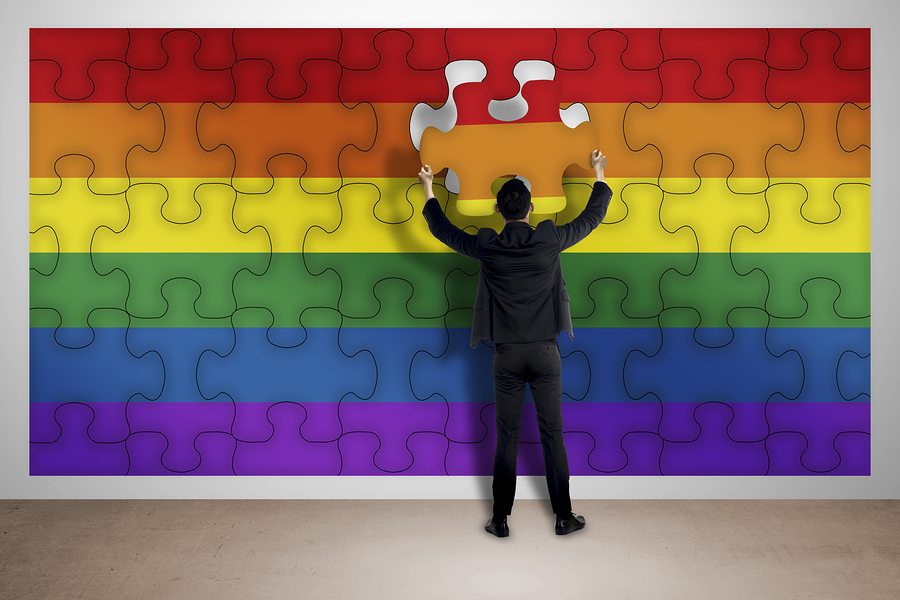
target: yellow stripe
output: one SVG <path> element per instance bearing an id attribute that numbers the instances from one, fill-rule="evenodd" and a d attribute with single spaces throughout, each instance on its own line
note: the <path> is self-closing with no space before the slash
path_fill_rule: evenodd
<path id="1" fill-rule="evenodd" d="M 765 228 L 752 231 L 744 227 L 736 230 L 731 248 L 733 252 L 804 252 L 867 253 L 871 252 L 870 179 L 807 179 L 796 181 L 776 179 L 766 193 L 770 216 Z"/>
<path id="2" fill-rule="evenodd" d="M 31 182 L 31 252 L 244 252 L 412 252 L 450 252 L 431 236 L 420 213 L 425 199 L 416 179 L 317 179 L 300 181 L 286 178 L 218 180 L 179 178 L 156 180 L 104 180 L 33 178 Z M 586 253 L 617 252 L 870 252 L 870 196 L 868 179 L 812 179 L 784 180 L 707 178 L 702 180 L 608 179 L 614 194 L 604 225 L 569 251 Z M 555 216 L 558 223 L 569 222 L 585 205 L 592 181 L 588 179 L 564 179 L 567 208 Z M 478 227 L 502 227 L 500 216 L 468 217 L 459 213 L 451 197 L 447 213 L 452 222 L 473 232 Z M 437 184 L 438 200 L 447 205 L 448 192 Z M 533 224 L 555 215 L 532 215 Z M 694 193 L 668 193 L 663 190 L 695 189 Z"/>

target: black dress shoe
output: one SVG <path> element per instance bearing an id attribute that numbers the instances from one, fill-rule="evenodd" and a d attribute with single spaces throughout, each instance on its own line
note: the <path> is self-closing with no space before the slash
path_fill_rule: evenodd
<path id="1" fill-rule="evenodd" d="M 485 531 L 497 537 L 509 537 L 509 529 L 506 516 L 501 520 L 497 521 L 492 517 L 485 526 Z"/>
<path id="2" fill-rule="evenodd" d="M 571 514 L 569 518 L 565 519 L 557 517 L 555 531 L 557 535 L 565 535 L 584 528 L 585 526 L 585 520 L 583 516 Z"/>

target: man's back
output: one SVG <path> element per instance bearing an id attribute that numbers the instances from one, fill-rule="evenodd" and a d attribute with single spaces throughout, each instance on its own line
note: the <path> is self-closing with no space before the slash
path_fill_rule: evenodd
<path id="1" fill-rule="evenodd" d="M 481 228 L 476 235 L 465 233 L 447 220 L 437 200 L 431 199 L 425 205 L 423 213 L 434 236 L 459 253 L 479 260 L 481 267 L 474 309 L 471 345 L 475 346 L 482 338 L 497 343 L 512 343 L 554 339 L 563 331 L 573 335 L 567 294 L 559 254 L 588 235 L 604 218 L 612 193 L 604 181 L 596 181 L 584 210 L 569 223 L 559 226 L 549 220 L 542 221 L 534 230 L 526 221 L 508 221 L 500 233 L 488 228 Z"/>
<path id="2" fill-rule="evenodd" d="M 558 333 L 558 303 L 564 300 L 565 291 L 560 259 L 560 246 L 557 237 L 548 225 L 553 223 L 546 221 L 533 230 L 526 223 L 508 223 L 499 235 L 489 228 L 479 232 L 478 257 L 481 263 L 481 278 L 488 294 L 482 296 L 482 302 L 489 302 L 491 329 L 489 337 L 494 342 L 509 343 L 553 339 Z"/>

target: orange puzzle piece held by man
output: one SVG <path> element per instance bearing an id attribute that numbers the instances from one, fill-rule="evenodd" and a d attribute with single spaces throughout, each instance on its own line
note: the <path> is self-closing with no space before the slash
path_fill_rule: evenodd
<path id="1" fill-rule="evenodd" d="M 430 165 L 435 172 L 448 167 L 459 175 L 458 209 L 460 213 L 469 216 L 483 216 L 493 214 L 496 200 L 491 192 L 491 183 L 499 177 L 518 175 L 531 182 L 531 193 L 536 213 L 545 214 L 558 212 L 566 206 L 566 200 L 562 187 L 562 174 L 570 164 L 577 164 L 590 169 L 589 157 L 598 144 L 596 128 L 588 120 L 571 129 L 560 119 L 559 108 L 560 88 L 554 81 L 536 80 L 523 84 L 522 95 L 528 105 L 527 115 L 515 121 L 501 121 L 494 118 L 487 109 L 493 95 L 491 87 L 484 83 L 465 83 L 454 88 L 452 94 L 458 110 L 456 124 L 446 133 L 432 126 L 426 128 L 421 137 L 420 156 L 422 163 Z"/>

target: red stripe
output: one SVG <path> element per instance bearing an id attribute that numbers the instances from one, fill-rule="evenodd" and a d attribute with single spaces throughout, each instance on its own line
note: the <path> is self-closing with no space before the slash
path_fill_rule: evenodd
<path id="1" fill-rule="evenodd" d="M 518 60 L 543 60 L 555 63 L 562 102 L 789 102 L 870 102 L 870 31 L 866 29 L 807 30 L 795 29 L 637 29 L 613 30 L 565 29 L 413 29 L 409 30 L 339 29 L 208 29 L 186 30 L 138 29 L 32 29 L 31 34 L 31 102 L 89 101 L 94 102 L 279 102 L 445 102 L 448 91 L 442 67 L 451 60 L 481 60 L 489 72 L 484 82 L 493 99 L 508 99 L 520 91 L 512 71 Z"/>

